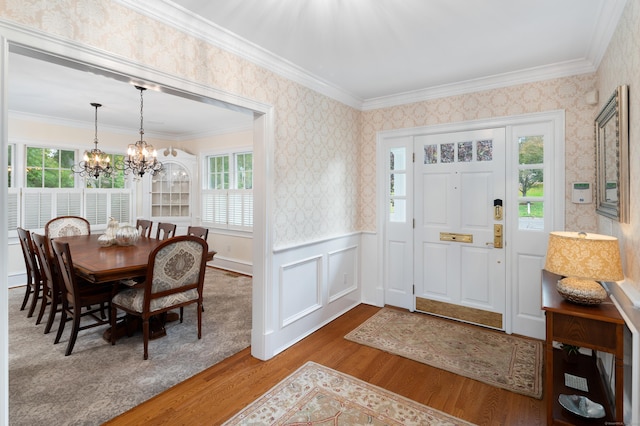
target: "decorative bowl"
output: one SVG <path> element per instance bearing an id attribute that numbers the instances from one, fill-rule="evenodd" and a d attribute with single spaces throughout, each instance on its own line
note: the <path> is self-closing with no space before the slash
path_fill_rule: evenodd
<path id="1" fill-rule="evenodd" d="M 116 244 L 120 246 L 126 246 L 135 245 L 138 240 L 140 236 L 138 229 L 132 226 L 127 225 L 119 228 L 116 233 L 115 240 Z"/>
<path id="2" fill-rule="evenodd" d="M 560 394 L 558 399 L 560 404 L 566 409 L 575 414 L 585 418 L 601 418 L 605 416 L 605 411 L 602 405 L 594 402 L 585 396 Z"/>
<path id="3" fill-rule="evenodd" d="M 105 233 L 105 234 L 100 235 L 97 240 L 99 245 L 103 247 L 108 247 L 114 244 L 115 244 L 115 238 L 110 237 L 110 236 Z"/>

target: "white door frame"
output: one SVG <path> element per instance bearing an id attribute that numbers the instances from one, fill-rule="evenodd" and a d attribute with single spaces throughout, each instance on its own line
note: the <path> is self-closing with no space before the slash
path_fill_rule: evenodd
<path id="1" fill-rule="evenodd" d="M 507 136 L 506 151 L 506 194 L 517 193 L 517 173 L 517 151 L 511 142 L 511 127 L 518 125 L 546 122 L 551 122 L 553 126 L 554 140 L 553 146 L 545 147 L 545 151 L 551 149 L 553 154 L 551 159 L 553 163 L 550 167 L 551 176 L 545 176 L 545 181 L 552 183 L 545 188 L 553 192 L 550 201 L 552 205 L 551 215 L 544 219 L 549 221 L 550 230 L 564 230 L 565 198 L 565 131 L 565 110 L 552 110 L 552 111 L 476 120 L 378 132 L 376 136 L 377 159 L 376 174 L 377 189 L 376 206 L 378 237 L 378 269 L 378 276 L 382 278 L 376 300 L 376 305 L 384 306 L 384 291 L 387 287 L 386 274 L 385 246 L 387 235 L 385 213 L 386 209 L 384 187 L 380 185 L 384 183 L 385 165 L 385 141 L 402 137 L 441 133 L 449 133 L 488 128 L 505 127 Z M 513 254 L 508 244 L 510 230 L 518 226 L 517 215 L 512 213 L 506 216 L 505 226 L 506 272 L 507 281 L 505 298 L 507 302 L 505 313 L 505 332 L 513 333 L 513 319 L 514 287 Z"/>

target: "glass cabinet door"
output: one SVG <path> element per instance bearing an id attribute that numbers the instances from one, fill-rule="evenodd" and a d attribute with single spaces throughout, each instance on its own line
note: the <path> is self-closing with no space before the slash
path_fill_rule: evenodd
<path id="1" fill-rule="evenodd" d="M 151 184 L 151 216 L 156 218 L 161 217 L 189 217 L 191 213 L 190 208 L 191 195 L 190 191 L 191 187 L 191 179 L 188 171 L 182 164 L 171 162 L 164 162 L 164 172 L 154 177 Z"/>

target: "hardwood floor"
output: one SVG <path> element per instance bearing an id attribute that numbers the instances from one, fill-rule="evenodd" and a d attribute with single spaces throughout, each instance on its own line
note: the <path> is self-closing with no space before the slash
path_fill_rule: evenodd
<path id="1" fill-rule="evenodd" d="M 379 308 L 367 305 L 360 305 L 270 360 L 262 361 L 252 357 L 248 348 L 106 423 L 108 425 L 174 425 L 221 424 L 309 360 L 345 373 L 450 414 L 479 425 L 545 425 L 545 400 L 538 400 L 494 387 L 372 348 L 348 341 L 342 337 L 358 325 L 377 312 Z"/>

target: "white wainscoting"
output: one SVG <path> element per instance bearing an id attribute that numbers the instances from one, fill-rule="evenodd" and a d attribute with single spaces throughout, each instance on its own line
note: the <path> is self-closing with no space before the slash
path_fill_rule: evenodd
<path id="1" fill-rule="evenodd" d="M 361 281 L 360 277 L 361 265 L 361 233 L 355 233 L 346 235 L 274 250 L 272 277 L 273 282 L 274 312 L 270 315 L 271 323 L 270 331 L 267 336 L 268 347 L 274 348 L 273 356 L 302 339 L 354 307 L 361 302 Z"/>

